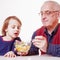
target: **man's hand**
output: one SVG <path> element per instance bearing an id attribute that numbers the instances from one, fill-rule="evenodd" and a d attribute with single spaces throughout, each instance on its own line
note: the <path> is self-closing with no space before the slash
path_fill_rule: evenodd
<path id="1" fill-rule="evenodd" d="M 47 42 L 45 37 L 43 36 L 36 36 L 35 39 L 32 40 L 32 43 L 41 50 L 41 51 L 46 52 L 47 48 Z"/>

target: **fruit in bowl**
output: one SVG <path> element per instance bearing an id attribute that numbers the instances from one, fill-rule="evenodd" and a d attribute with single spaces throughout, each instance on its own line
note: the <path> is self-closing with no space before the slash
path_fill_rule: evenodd
<path id="1" fill-rule="evenodd" d="M 30 43 L 22 42 L 18 43 L 20 44 L 15 44 L 15 47 L 18 52 L 25 52 L 29 51 L 31 44 Z"/>

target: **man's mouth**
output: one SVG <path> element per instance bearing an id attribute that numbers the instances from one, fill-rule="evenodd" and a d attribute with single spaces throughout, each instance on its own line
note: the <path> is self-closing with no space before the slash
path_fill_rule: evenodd
<path id="1" fill-rule="evenodd" d="M 41 22 L 47 22 L 49 20 L 44 20 Z"/>

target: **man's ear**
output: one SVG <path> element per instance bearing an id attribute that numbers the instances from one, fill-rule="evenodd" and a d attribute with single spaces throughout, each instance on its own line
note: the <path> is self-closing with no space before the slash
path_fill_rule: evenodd
<path id="1" fill-rule="evenodd" d="M 58 19 L 60 19 L 60 10 L 58 13 Z"/>
<path id="2" fill-rule="evenodd" d="M 58 17 L 60 23 L 60 10 L 59 12 L 59 16 Z"/>

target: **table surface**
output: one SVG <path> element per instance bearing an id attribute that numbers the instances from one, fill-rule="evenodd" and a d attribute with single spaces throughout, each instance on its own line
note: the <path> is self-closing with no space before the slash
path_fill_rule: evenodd
<path id="1" fill-rule="evenodd" d="M 13 58 L 3 57 L 5 56 L 0 56 L 0 60 L 60 60 L 60 57 L 55 57 L 48 55 L 40 55 L 42 56 L 36 55 L 32 55 L 34 56 L 18 56 Z"/>

